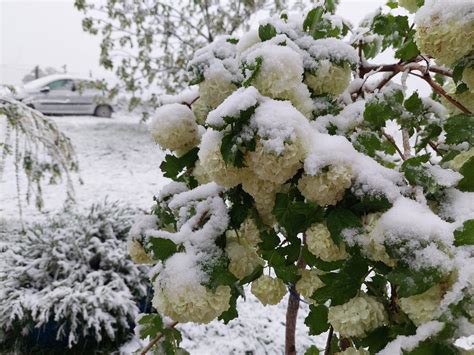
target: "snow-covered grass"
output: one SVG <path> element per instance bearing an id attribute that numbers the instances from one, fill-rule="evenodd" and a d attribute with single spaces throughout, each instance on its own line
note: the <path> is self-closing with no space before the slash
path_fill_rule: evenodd
<path id="1" fill-rule="evenodd" d="M 115 116 L 112 120 L 85 116 L 51 117 L 64 133 L 69 136 L 76 150 L 80 165 L 80 176 L 84 182 L 81 186 L 76 178 L 76 200 L 79 205 L 85 207 L 104 200 L 107 195 L 112 200 L 121 200 L 137 208 L 148 210 L 152 203 L 151 197 L 168 181 L 158 168 L 165 154 L 154 143 L 146 125 L 139 123 L 140 117 Z M 214 321 L 206 325 L 178 325 L 184 336 L 182 345 L 193 354 L 242 354 L 250 349 L 256 354 L 272 354 L 283 353 L 284 337 L 284 327 L 287 297 L 277 306 L 262 306 L 250 292 L 246 292 L 247 300 L 239 300 L 239 308 L 240 317 L 226 325 L 218 321 Z M 16 224 L 18 220 L 15 177 L 11 164 L 7 163 L 8 167 L 0 184 L 0 229 L 3 223 Z M 315 343 L 319 348 L 324 348 L 325 336 L 313 337 L 308 336 L 304 320 L 308 311 L 308 305 L 302 304 L 299 314 L 297 330 L 297 338 L 298 350 L 302 353 L 304 349 Z M 65 200 L 65 191 L 61 185 L 44 187 L 45 210 L 46 214 L 60 210 Z M 35 210 L 33 206 L 24 206 L 24 218 L 28 220 L 42 218 L 42 214 Z M 141 342 L 135 339 L 122 351 L 127 354 L 142 346 Z M 9 241 L 4 242 L 0 248 L 6 248 Z"/>

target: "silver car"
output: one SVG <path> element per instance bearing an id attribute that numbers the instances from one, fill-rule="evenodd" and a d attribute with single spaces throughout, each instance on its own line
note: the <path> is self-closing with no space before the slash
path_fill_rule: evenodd
<path id="1" fill-rule="evenodd" d="M 57 74 L 43 77 L 30 82 L 17 89 L 16 99 L 21 101 L 27 105 L 45 114 L 63 114 L 94 115 L 100 117 L 111 117 L 113 110 L 112 105 L 101 95 L 100 91 L 94 88 L 92 80 L 64 74 L 65 75 Z"/>

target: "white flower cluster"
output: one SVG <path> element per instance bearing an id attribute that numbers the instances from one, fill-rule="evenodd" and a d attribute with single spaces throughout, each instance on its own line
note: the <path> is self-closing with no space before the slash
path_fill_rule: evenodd
<path id="1" fill-rule="evenodd" d="M 449 95 L 460 103 L 468 109 L 469 111 L 474 112 L 474 90 L 470 90 L 460 93 L 456 93 L 456 86 L 452 80 L 449 80 L 444 86 L 444 88 Z M 460 109 L 450 102 L 443 96 L 441 96 L 440 100 L 450 114 L 456 114 L 461 113 Z"/>
<path id="2" fill-rule="evenodd" d="M 336 245 L 332 239 L 330 232 L 325 225 L 320 223 L 316 223 L 311 226 L 306 232 L 306 240 L 308 249 L 311 253 L 319 258 L 324 261 L 329 262 L 345 259 L 348 255 L 346 251 L 345 244 Z"/>
<path id="3" fill-rule="evenodd" d="M 450 2 L 448 11 L 442 2 L 429 1 L 416 13 L 415 22 L 417 26 L 416 37 L 416 42 L 421 52 L 433 56 L 440 64 L 451 65 L 471 52 L 474 48 L 474 5 L 470 2 L 465 1 Z"/>
<path id="4" fill-rule="evenodd" d="M 397 301 L 400 307 L 417 326 L 432 320 L 435 312 L 439 307 L 443 293 L 441 286 L 437 284 L 423 293 L 405 298 L 401 298 Z"/>
<path id="5" fill-rule="evenodd" d="M 192 322 L 200 324 L 205 324 L 210 322 L 228 309 L 231 295 L 230 287 L 226 286 L 218 286 L 215 291 L 210 290 L 202 285 L 185 285 L 171 292 L 165 288 L 164 289 L 155 287 L 155 294 L 152 303 L 155 308 L 161 313 L 181 323 Z"/>
<path id="6" fill-rule="evenodd" d="M 232 165 L 225 163 L 220 150 L 222 137 L 223 136 L 222 132 L 211 130 L 209 130 L 203 135 L 200 147 L 199 156 L 200 163 L 207 176 L 218 184 L 229 188 L 238 185 L 241 181 L 241 174 L 240 170 Z"/>
<path id="7" fill-rule="evenodd" d="M 236 83 L 241 82 L 242 78 L 238 67 L 238 63 L 236 59 L 236 46 L 230 37 L 222 36 L 209 45 L 197 50 L 189 66 L 196 77 L 200 77 L 199 88 L 199 103 L 196 103 L 196 110 L 199 122 L 204 121 L 209 111 L 215 108 L 223 102 L 231 93 L 237 89 Z"/>
<path id="8" fill-rule="evenodd" d="M 273 183 L 276 185 L 280 185 L 296 174 L 295 173 L 302 167 L 302 162 L 304 158 L 304 150 L 299 142 L 285 144 L 285 148 L 283 154 L 278 154 L 267 150 L 259 140 L 256 145 L 255 151 L 249 152 L 246 158 L 247 165 L 255 174 L 259 179 Z"/>
<path id="9" fill-rule="evenodd" d="M 247 218 L 237 232 L 230 230 L 226 232 L 226 237 L 227 241 L 225 250 L 230 260 L 229 267 L 229 271 L 237 277 L 237 278 L 242 279 L 249 275 L 254 271 L 256 267 L 264 265 L 264 260 L 260 258 L 257 252 L 256 245 L 260 240 L 258 229 L 251 218 Z"/>
<path id="10" fill-rule="evenodd" d="M 319 276 L 321 272 L 316 269 L 305 269 L 300 271 L 301 277 L 295 285 L 295 288 L 298 293 L 311 302 L 311 297 L 316 290 L 324 286 L 324 283 L 320 280 Z"/>
<path id="11" fill-rule="evenodd" d="M 380 213 L 372 213 L 363 217 L 363 222 L 366 234 L 362 236 L 363 240 L 360 241 L 361 246 L 363 251 L 370 260 L 382 262 L 391 267 L 393 267 L 396 265 L 396 261 L 389 256 L 385 247 L 383 243 L 371 233 L 375 229 L 377 222 L 381 215 Z"/>
<path id="12" fill-rule="evenodd" d="M 457 155 L 450 161 L 448 163 L 449 168 L 454 170 L 459 171 L 462 167 L 470 158 L 474 157 L 474 147 L 472 147 L 468 150 L 462 152 Z"/>
<path id="13" fill-rule="evenodd" d="M 251 291 L 259 300 L 263 305 L 275 305 L 279 303 L 287 292 L 287 289 L 283 281 L 277 278 L 273 278 L 269 276 L 263 275 L 256 280 L 252 282 L 251 287 Z"/>
<path id="14" fill-rule="evenodd" d="M 326 94 L 339 95 L 346 89 L 350 82 L 351 78 L 351 69 L 349 64 L 345 63 L 342 67 L 327 60 L 323 60 L 317 70 L 312 73 L 306 73 L 304 81 L 313 92 L 316 95 Z"/>
<path id="15" fill-rule="evenodd" d="M 474 68 L 470 67 L 466 67 L 463 72 L 462 80 L 468 87 L 471 93 L 474 93 Z"/>
<path id="16" fill-rule="evenodd" d="M 142 245 L 137 241 L 132 239 L 131 238 L 128 242 L 127 246 L 128 250 L 128 253 L 133 261 L 138 264 L 154 264 L 155 262 L 146 252 Z"/>
<path id="17" fill-rule="evenodd" d="M 337 204 L 343 197 L 345 190 L 351 186 L 352 173 L 350 167 L 343 165 L 331 165 L 327 171 L 318 174 L 314 176 L 310 175 L 304 175 L 299 181 L 298 188 L 304 197 L 310 201 L 315 202 L 322 206 L 333 205 Z"/>
<path id="18" fill-rule="evenodd" d="M 388 320 L 388 316 L 383 304 L 380 303 L 374 298 L 365 294 L 361 294 L 363 295 L 355 297 L 346 303 L 342 305 L 331 307 L 329 308 L 328 317 L 328 321 L 333 327 L 335 331 L 339 332 L 341 337 L 364 337 L 370 332 L 381 326 L 387 324 Z"/>
<path id="19" fill-rule="evenodd" d="M 199 144 L 199 140 L 198 127 L 195 116 L 190 108 L 184 105 L 173 103 L 175 104 L 167 104 L 160 107 L 156 110 L 155 115 L 151 121 L 150 126 L 151 133 L 158 144 L 165 149 L 170 149 L 180 156 Z"/>

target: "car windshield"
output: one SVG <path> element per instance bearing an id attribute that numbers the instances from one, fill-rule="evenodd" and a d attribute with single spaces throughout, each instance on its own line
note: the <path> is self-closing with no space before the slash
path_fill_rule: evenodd
<path id="1" fill-rule="evenodd" d="M 71 90 L 73 86 L 73 81 L 69 79 L 64 79 L 60 80 L 56 80 L 46 85 L 48 86 L 50 90 Z"/>

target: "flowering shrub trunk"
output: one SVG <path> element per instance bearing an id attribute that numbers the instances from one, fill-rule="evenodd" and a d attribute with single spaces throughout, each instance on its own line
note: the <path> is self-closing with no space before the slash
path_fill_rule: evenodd
<path id="1" fill-rule="evenodd" d="M 244 294 L 245 285 L 265 305 L 279 303 L 289 291 L 286 353 L 295 353 L 294 328 L 300 299 L 311 304 L 305 323 L 311 336 L 329 332 L 325 354 L 399 354 L 406 353 L 453 354 L 461 352 L 453 342 L 474 333 L 474 206 L 474 159 L 473 136 L 474 2 L 462 1 L 389 1 L 386 7 L 371 14 L 355 28 L 335 14 L 335 1 L 325 0 L 304 14 L 287 12 L 260 22 L 259 27 L 239 37 L 221 37 L 198 51 L 188 67 L 200 92 L 190 101 L 167 104 L 158 108 L 149 127 L 158 145 L 170 151 L 161 165 L 164 175 L 174 180 L 157 194 L 151 214 L 141 217 L 131 232 L 130 253 L 136 262 L 153 264 L 154 306 L 158 313 L 144 315 L 138 320 L 140 336 L 151 339 L 143 354 L 152 348 L 172 354 L 179 349 L 180 336 L 176 323 L 207 323 L 216 318 L 226 323 L 239 316 L 235 301 Z M 406 86 L 408 75 L 429 83 L 433 95 L 424 98 Z M 394 64 L 371 64 L 367 61 L 386 49 L 395 50 Z M 391 13 L 399 6 L 416 13 L 413 24 L 408 16 Z M 391 81 L 401 73 L 402 86 Z M 320 350 L 313 346 L 305 352 L 314 355 Z"/>

